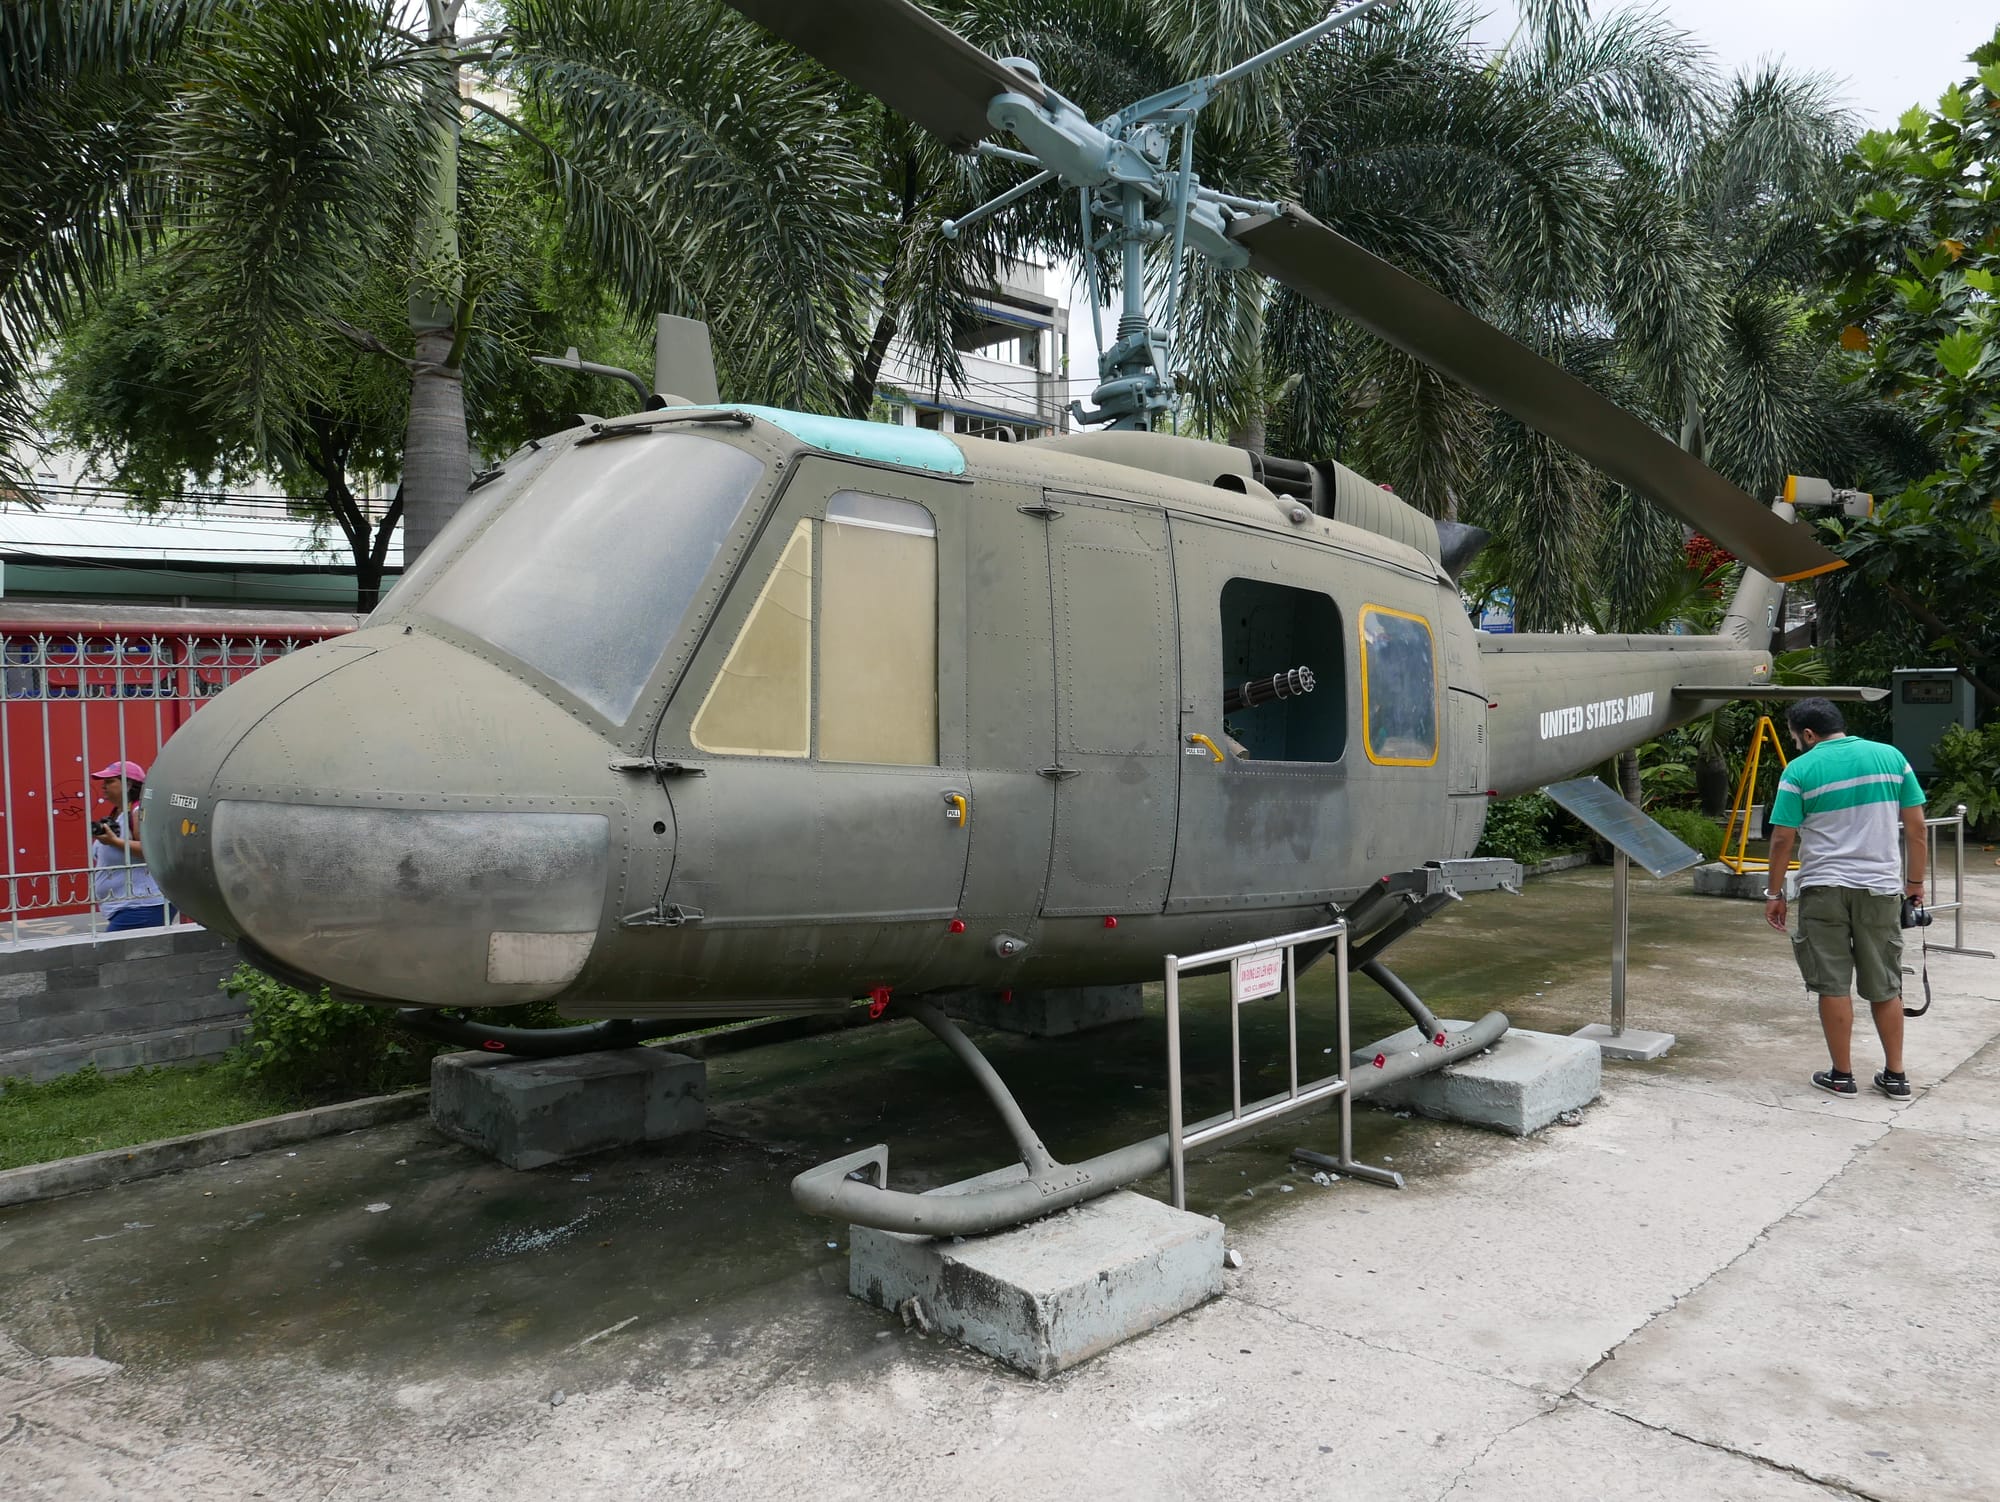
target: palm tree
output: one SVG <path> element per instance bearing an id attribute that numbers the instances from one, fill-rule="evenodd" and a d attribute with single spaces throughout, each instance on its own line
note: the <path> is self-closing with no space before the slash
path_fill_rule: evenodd
<path id="1" fill-rule="evenodd" d="M 410 394 L 402 466 L 406 559 L 414 558 L 461 501 L 470 472 L 463 377 L 489 287 L 469 268 L 463 230 L 483 217 L 468 197 L 493 178 L 467 166 L 473 155 L 520 152 L 558 208 L 561 240 L 636 315 L 699 311 L 714 323 L 736 393 L 830 410 L 842 399 L 854 334 L 873 289 L 866 239 L 868 171 L 820 75 L 721 4 L 665 7 L 633 0 L 508 0 L 492 33 L 466 34 L 461 0 L 44 0 L 7 16 L 0 187 L 35 189 L 9 229 L 0 275 L 0 420 L 22 417 L 28 352 L 110 282 L 122 260 L 161 246 L 217 351 L 218 401 L 239 406 L 253 424 L 306 403 L 311 363 L 294 359 L 298 341 L 336 334 L 405 366 Z M 394 267 L 404 292 L 399 328 L 354 322 L 365 281 Z M 36 188 L 36 173 L 74 156 L 91 169 Z"/>

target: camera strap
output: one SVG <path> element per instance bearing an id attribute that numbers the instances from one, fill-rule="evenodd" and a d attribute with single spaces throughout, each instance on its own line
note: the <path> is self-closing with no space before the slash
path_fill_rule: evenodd
<path id="1" fill-rule="evenodd" d="M 1920 941 L 1920 962 L 1921 976 L 1925 999 L 1922 1007 L 1913 1009 L 1905 1006 L 1903 1010 L 1905 1017 L 1922 1017 L 1929 1011 L 1932 1003 L 1932 996 L 1928 973 L 1927 957 L 1928 953 L 1927 931 L 1919 927 Z"/>

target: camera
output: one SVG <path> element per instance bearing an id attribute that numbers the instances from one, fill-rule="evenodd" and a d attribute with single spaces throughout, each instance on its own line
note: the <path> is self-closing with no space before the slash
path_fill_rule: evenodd
<path id="1" fill-rule="evenodd" d="M 115 821 L 110 816 L 92 821 L 89 827 L 92 839 L 98 839 L 114 831 Z"/>
<path id="2" fill-rule="evenodd" d="M 1902 929 L 1907 929 L 1930 926 L 1934 919 L 1919 900 L 1905 895 L 1902 900 L 1899 923 Z"/>

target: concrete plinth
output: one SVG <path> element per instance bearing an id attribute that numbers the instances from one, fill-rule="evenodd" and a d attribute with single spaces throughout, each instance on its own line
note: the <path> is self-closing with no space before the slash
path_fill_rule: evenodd
<path id="1" fill-rule="evenodd" d="M 1224 1228 L 1219 1221 L 1185 1212 L 1128 1191 L 1120 1191 L 1026 1226 L 958 1241 L 851 1227 L 850 1291 L 855 1296 L 904 1316 L 1039 1378 L 1048 1378 L 1202 1303 L 1222 1292 Z M 934 1191 L 943 1195 L 1022 1178 L 1019 1165 Z"/>
<path id="2" fill-rule="evenodd" d="M 705 1066 L 701 1061 L 656 1049 L 629 1048 L 545 1060 L 513 1059 L 475 1052 L 442 1055 L 433 1060 L 431 1101 L 432 1121 L 444 1134 L 486 1152 L 513 1169 L 529 1169 L 595 1152 L 665 1139 L 701 1129 L 706 1123 Z"/>
<path id="3" fill-rule="evenodd" d="M 1768 871 L 1750 870 L 1738 873 L 1719 861 L 1697 866 L 1694 871 L 1693 890 L 1695 894 L 1762 901 L 1771 876 Z"/>
<path id="4" fill-rule="evenodd" d="M 1037 990 L 953 992 L 938 998 L 947 1014 L 964 1021 L 1034 1037 L 1061 1036 L 1140 1018 L 1145 1012 L 1141 985 L 1126 985 Z"/>
<path id="5" fill-rule="evenodd" d="M 1439 1071 L 1421 1075 L 1371 1094 L 1368 1101 L 1414 1110 L 1423 1115 L 1491 1127 L 1522 1137 L 1537 1130 L 1567 1111 L 1580 1109 L 1600 1094 L 1601 1056 L 1597 1045 L 1581 1039 L 1510 1028 L 1488 1051 Z M 1410 1027 L 1377 1048 L 1384 1055 L 1429 1045 L 1417 1029 Z M 1355 1055 L 1356 1077 L 1362 1076 L 1373 1056 Z"/>
<path id="6" fill-rule="evenodd" d="M 1677 1037 L 1670 1033 L 1628 1028 L 1615 1034 L 1609 1025 L 1593 1023 L 1572 1034 L 1572 1038 L 1589 1041 L 1597 1046 L 1602 1057 L 1630 1061 L 1650 1061 L 1664 1056 L 1674 1045 Z"/>

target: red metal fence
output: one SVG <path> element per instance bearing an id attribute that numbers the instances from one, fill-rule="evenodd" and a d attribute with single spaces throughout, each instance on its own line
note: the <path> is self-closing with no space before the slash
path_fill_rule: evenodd
<path id="1" fill-rule="evenodd" d="M 0 714 L 0 810 L 6 841 L 4 918 L 9 939 L 40 931 L 96 928 L 91 902 L 89 823 L 108 812 L 88 774 L 106 764 L 130 760 L 147 767 L 173 731 L 230 683 L 280 656 L 353 629 L 356 617 L 313 613 L 0 606 L 0 667 L 5 696 Z"/>

